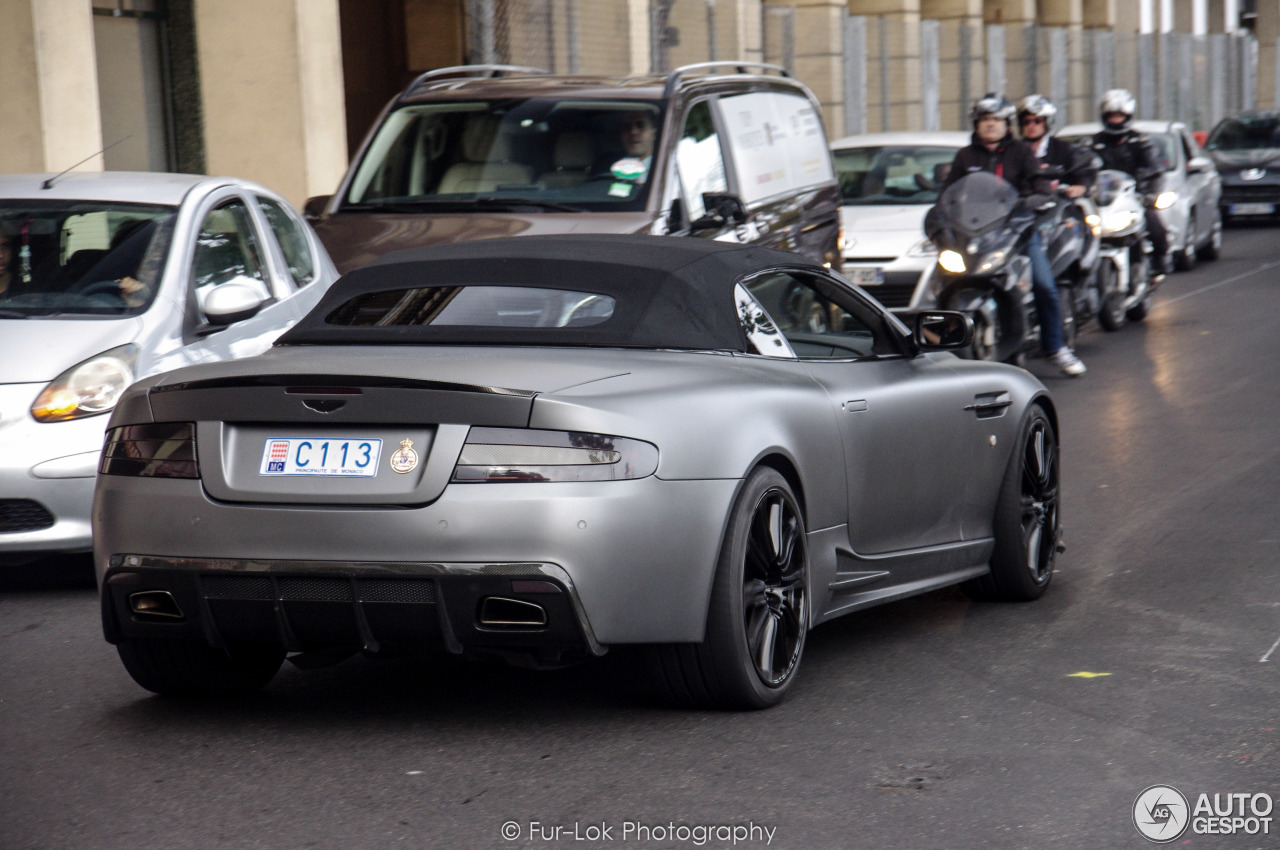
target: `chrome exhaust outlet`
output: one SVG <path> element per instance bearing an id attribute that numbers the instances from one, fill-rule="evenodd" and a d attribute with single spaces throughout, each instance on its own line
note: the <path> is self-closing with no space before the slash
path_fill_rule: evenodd
<path id="1" fill-rule="evenodd" d="M 154 590 L 133 593 L 129 597 L 130 610 L 136 615 L 142 616 L 176 620 L 183 620 L 185 616 L 170 592 L 162 590 Z"/>
<path id="2" fill-rule="evenodd" d="M 524 627 L 526 628 L 547 626 L 547 612 L 542 606 L 529 602 L 508 598 L 491 596 L 482 598 L 478 615 L 478 623 L 485 627 Z"/>

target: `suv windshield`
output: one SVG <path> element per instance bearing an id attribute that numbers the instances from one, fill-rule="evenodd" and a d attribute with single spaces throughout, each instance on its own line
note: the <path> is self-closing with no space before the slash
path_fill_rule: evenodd
<path id="1" fill-rule="evenodd" d="M 420 212 L 427 209 L 456 207 L 522 211 L 636 211 L 644 209 L 662 118 L 660 104 L 646 101 L 542 98 L 422 103 L 402 106 L 387 117 L 366 151 L 343 202 L 343 209 Z"/>
<path id="2" fill-rule="evenodd" d="M 0 202 L 0 318 L 47 316 L 106 316 L 135 315 L 144 312 L 154 299 L 165 264 L 177 208 L 168 206 L 81 201 L 4 200 Z"/>
<path id="3" fill-rule="evenodd" d="M 1207 141 L 1206 150 L 1232 151 L 1280 148 L 1280 116 L 1269 116 L 1265 117 L 1229 119 L 1219 124 Z"/>
<path id="4" fill-rule="evenodd" d="M 844 205 L 877 205 L 934 204 L 946 173 L 955 157 L 957 149 L 951 146 L 897 146 L 853 148 L 832 151 Z"/>

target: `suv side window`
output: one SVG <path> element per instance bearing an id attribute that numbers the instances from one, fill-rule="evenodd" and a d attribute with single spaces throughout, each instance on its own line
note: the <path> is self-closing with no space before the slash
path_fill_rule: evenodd
<path id="1" fill-rule="evenodd" d="M 802 360 L 859 359 L 899 355 L 901 351 L 890 334 L 882 315 L 835 283 L 820 276 L 796 272 L 769 272 L 746 279 L 743 284 L 773 320 L 773 324 L 787 341 L 797 357 Z"/>
<path id="2" fill-rule="evenodd" d="M 708 101 L 703 101 L 694 105 L 687 113 L 682 131 L 676 146 L 676 161 L 682 198 L 689 221 L 694 221 L 702 217 L 706 212 L 702 197 L 703 193 L 721 193 L 729 191 L 722 148 Z"/>

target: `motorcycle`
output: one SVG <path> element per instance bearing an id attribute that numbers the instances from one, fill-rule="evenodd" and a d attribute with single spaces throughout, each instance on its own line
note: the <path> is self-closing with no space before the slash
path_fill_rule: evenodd
<path id="1" fill-rule="evenodd" d="M 1149 312 L 1154 293 L 1162 277 L 1151 274 L 1151 245 L 1148 239 L 1144 204 L 1133 176 L 1112 169 L 1099 172 L 1094 191 L 1101 241 L 1097 288 L 1100 294 L 1100 304 L 1097 315 L 1100 324 L 1108 331 L 1117 331 L 1128 321 L 1142 321 Z"/>
<path id="2" fill-rule="evenodd" d="M 980 171 L 964 175 L 941 193 L 935 206 L 925 215 L 924 232 L 937 248 L 940 281 L 937 302 L 939 309 L 963 311 L 972 317 L 975 325 L 972 358 L 1019 363 L 1040 338 L 1032 294 L 1031 262 L 1023 253 L 1038 218 L 1032 204 L 1025 202 L 1011 184 L 990 172 Z"/>
<path id="3" fill-rule="evenodd" d="M 1058 288 L 1064 341 L 1067 346 L 1074 348 L 1079 329 L 1098 314 L 1102 299 L 1098 288 L 1101 244 L 1096 223 L 1098 217 L 1096 207 L 1087 196 L 1072 200 L 1060 196 L 1040 207 L 1037 225 Z"/>

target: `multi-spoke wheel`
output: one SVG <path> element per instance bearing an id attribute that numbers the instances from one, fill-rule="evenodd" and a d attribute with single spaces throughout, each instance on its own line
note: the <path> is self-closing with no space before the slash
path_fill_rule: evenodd
<path id="1" fill-rule="evenodd" d="M 227 649 L 215 648 L 197 640 L 154 639 L 123 639 L 117 646 L 118 653 L 128 672 L 140 686 L 159 694 L 181 696 L 230 696 L 248 693 L 260 689 L 277 673 L 285 658 L 285 649 L 272 645 L 243 644 Z"/>
<path id="2" fill-rule="evenodd" d="M 709 607 L 705 641 L 701 644 L 662 646 L 656 650 L 658 684 L 667 698 L 679 704 L 729 709 L 765 708 L 781 700 L 793 681 L 800 662 L 809 625 L 808 562 L 803 518 L 787 480 L 773 469 L 761 467 L 749 476 L 733 509 L 718 563 Z"/>
<path id="3" fill-rule="evenodd" d="M 1018 601 L 1034 600 L 1042 595 L 1052 579 L 1059 542 L 1059 469 L 1058 444 L 1052 424 L 1041 407 L 1033 406 L 1025 417 L 1018 443 L 1007 468 L 998 500 L 994 525 L 995 545 L 989 574 L 967 583 L 964 588 L 973 598 Z"/>

